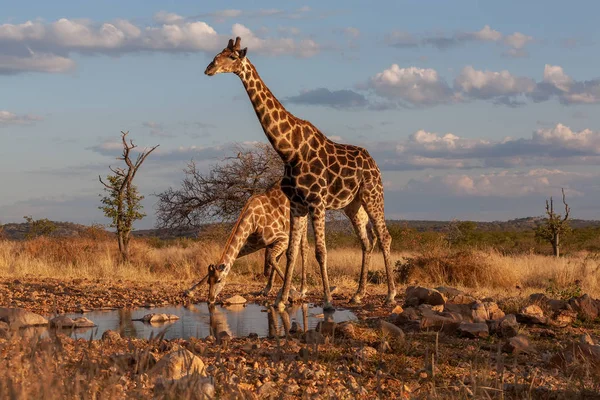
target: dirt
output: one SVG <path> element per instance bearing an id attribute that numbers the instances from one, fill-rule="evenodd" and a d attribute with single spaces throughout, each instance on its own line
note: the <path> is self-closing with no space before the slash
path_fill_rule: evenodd
<path id="1" fill-rule="evenodd" d="M 390 322 L 393 307 L 383 305 L 384 295 L 367 296 L 363 305 L 351 307 L 348 303 L 352 293 L 335 293 L 334 304 L 353 310 L 360 319 L 354 323 L 354 332 L 335 335 L 320 346 L 304 344 L 302 332 L 283 338 L 227 338 L 217 345 L 215 338 L 180 340 L 115 338 L 95 341 L 75 340 L 63 335 L 27 343 L 24 338 L 0 339 L 0 399 L 3 389 L 31 394 L 27 398 L 39 398 L 40 385 L 48 385 L 47 398 L 81 396 L 89 399 L 93 393 L 102 398 L 149 398 L 200 398 L 197 390 L 190 387 L 179 392 L 171 385 L 152 381 L 142 360 L 157 359 L 176 349 L 186 348 L 201 358 L 207 367 L 207 374 L 213 378 L 217 398 L 503 398 L 600 398 L 600 379 L 593 366 L 584 362 L 558 366 L 551 358 L 585 332 L 598 339 L 600 328 L 598 323 L 577 323 L 565 328 L 522 326 L 520 333 L 526 335 L 535 351 L 527 354 L 505 354 L 501 349 L 506 340 L 493 336 L 483 339 L 467 339 L 435 331 L 407 333 L 404 343 L 389 343 L 385 348 L 379 322 L 382 318 Z M 29 278 L 0 281 L 0 307 L 21 307 L 45 315 L 103 308 L 136 307 L 148 305 L 172 305 L 203 300 L 206 294 L 201 291 L 192 300 L 182 295 L 191 282 L 115 282 L 79 279 L 67 281 Z M 266 300 L 257 294 L 263 286 L 257 284 L 233 285 L 229 284 L 221 295 L 222 299 L 234 294 L 242 294 L 249 302 Z M 34 372 L 38 378 L 32 382 L 25 377 Z M 319 303 L 320 296 L 313 295 L 307 299 Z M 73 385 L 58 384 L 68 378 Z"/>

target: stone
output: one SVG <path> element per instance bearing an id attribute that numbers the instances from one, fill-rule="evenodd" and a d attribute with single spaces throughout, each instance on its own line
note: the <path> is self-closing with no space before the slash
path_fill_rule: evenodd
<path id="1" fill-rule="evenodd" d="M 304 339 L 305 343 L 310 344 L 324 344 L 325 342 L 325 338 L 321 333 L 311 329 L 306 332 L 305 331 Z"/>
<path id="2" fill-rule="evenodd" d="M 247 300 L 243 297 L 239 295 L 235 295 L 231 297 L 223 301 L 225 302 L 222 303 L 227 304 L 243 304 L 247 303 Z"/>
<path id="3" fill-rule="evenodd" d="M 101 339 L 104 341 L 112 342 L 117 341 L 121 339 L 121 337 L 120 333 L 113 330 L 106 330 L 102 335 Z"/>
<path id="4" fill-rule="evenodd" d="M 372 358 L 376 356 L 378 352 L 375 348 L 369 346 L 365 346 L 357 350 L 355 354 L 356 354 L 357 358 L 362 359 L 368 359 Z"/>
<path id="5" fill-rule="evenodd" d="M 49 321 L 49 326 L 52 328 L 72 328 L 74 325 L 74 320 L 64 315 L 60 315 L 53 318 Z"/>
<path id="6" fill-rule="evenodd" d="M 450 287 L 444 286 L 439 286 L 434 289 L 446 296 L 446 298 L 450 300 L 457 296 L 461 294 L 464 294 L 464 292 L 458 289 Z"/>
<path id="7" fill-rule="evenodd" d="M 258 339 L 258 337 L 259 337 L 257 333 L 253 332 L 252 332 L 248 334 L 248 338 L 251 339 Z"/>
<path id="8" fill-rule="evenodd" d="M 0 321 L 6 322 L 10 326 L 11 330 L 22 327 L 48 325 L 48 320 L 42 316 L 26 310 L 19 308 L 0 308 Z"/>
<path id="9" fill-rule="evenodd" d="M 87 318 L 83 317 L 79 317 L 74 319 L 73 318 L 74 327 L 77 328 L 89 328 L 94 327 L 96 326 L 93 321 L 92 321 Z"/>
<path id="10" fill-rule="evenodd" d="M 534 304 L 530 304 L 532 305 L 525 306 L 517 316 L 517 321 L 521 323 L 530 324 L 541 324 L 543 325 L 547 323 L 547 319 L 544 315 L 544 313 L 540 306 Z"/>
<path id="11" fill-rule="evenodd" d="M 489 331 L 487 323 L 477 323 L 463 322 L 459 325 L 457 330 L 460 336 L 472 338 L 485 338 L 489 336 Z"/>
<path id="12" fill-rule="evenodd" d="M 393 341 L 400 342 L 404 342 L 405 338 L 405 334 L 403 330 L 399 327 L 386 321 L 382 320 L 380 322 L 380 327 L 384 336 Z"/>
<path id="13" fill-rule="evenodd" d="M 337 324 L 336 322 L 332 321 L 321 321 L 317 324 L 316 331 L 321 333 L 324 336 L 334 336 Z"/>
<path id="14" fill-rule="evenodd" d="M 550 320 L 550 324 L 559 327 L 563 327 L 570 326 L 577 318 L 578 314 L 576 311 L 564 309 L 562 309 L 555 312 Z"/>
<path id="15" fill-rule="evenodd" d="M 574 298 L 569 299 L 569 304 L 573 310 L 577 312 L 579 316 L 582 320 L 593 320 L 600 317 L 600 300 L 596 300 L 592 298 L 589 295 L 585 294 L 577 298 L 573 297 Z"/>
<path id="16" fill-rule="evenodd" d="M 473 321 L 473 322 L 478 323 L 484 323 L 488 318 L 488 313 L 485 306 L 482 302 L 476 302 L 471 305 L 471 313 Z"/>
<path id="17" fill-rule="evenodd" d="M 178 316 L 170 314 L 158 313 L 151 313 L 145 315 L 140 319 L 143 321 L 149 323 L 161 323 L 173 321 L 177 320 L 180 318 Z"/>
<path id="18" fill-rule="evenodd" d="M 456 314 L 460 314 L 462 316 L 467 320 L 472 321 L 473 315 L 472 303 L 466 304 L 462 304 L 446 303 L 444 306 L 444 312 Z"/>
<path id="19" fill-rule="evenodd" d="M 501 319 L 505 317 L 505 313 L 501 310 L 497 303 L 489 301 L 484 301 L 486 302 L 483 302 L 485 308 L 487 312 L 487 320 L 497 320 Z"/>
<path id="20" fill-rule="evenodd" d="M 396 317 L 402 313 L 403 313 L 404 309 L 399 305 L 398 305 L 394 307 L 391 314 Z"/>
<path id="21" fill-rule="evenodd" d="M 405 302 L 407 306 L 417 306 L 421 304 L 428 304 L 434 306 L 439 305 L 443 305 L 446 303 L 446 299 L 444 295 L 440 292 L 434 289 L 431 289 L 419 286 L 409 286 L 406 290 L 406 297 Z"/>
<path id="22" fill-rule="evenodd" d="M 591 345 L 597 345 L 589 334 L 586 333 L 582 335 L 581 334 L 579 342 Z"/>
<path id="23" fill-rule="evenodd" d="M 337 325 L 336 330 L 337 333 L 345 338 L 354 338 L 355 336 L 355 328 L 353 323 L 346 321 L 348 322 L 344 322 Z"/>
<path id="24" fill-rule="evenodd" d="M 471 304 L 477 300 L 472 296 L 465 294 L 460 294 L 452 298 L 452 303 L 457 304 Z"/>
<path id="25" fill-rule="evenodd" d="M 543 293 L 534 293 L 529 296 L 528 301 L 529 304 L 545 305 L 550 299 Z"/>
<path id="26" fill-rule="evenodd" d="M 513 337 L 509 338 L 503 346 L 501 351 L 511 354 L 526 353 L 530 353 L 534 352 L 533 348 L 532 348 L 528 339 L 525 335 L 520 334 Z"/>
<path id="27" fill-rule="evenodd" d="M 517 335 L 519 330 L 519 325 L 516 318 L 515 314 L 509 314 L 499 320 L 489 320 L 488 324 L 491 333 L 495 334 L 501 337 L 508 338 L 513 337 Z"/>
<path id="28" fill-rule="evenodd" d="M 161 377 L 167 379 L 179 379 L 190 374 L 196 373 L 206 377 L 204 361 L 186 349 L 179 349 L 163 356 L 149 372 L 149 376 L 154 378 Z"/>

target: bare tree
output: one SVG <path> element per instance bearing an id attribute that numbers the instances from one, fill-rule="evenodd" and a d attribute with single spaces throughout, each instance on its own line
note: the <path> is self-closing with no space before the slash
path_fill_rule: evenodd
<path id="1" fill-rule="evenodd" d="M 562 236 L 567 234 L 571 231 L 568 220 L 570 212 L 570 208 L 566 202 L 566 199 L 564 189 L 562 189 L 562 200 L 565 207 L 565 211 L 564 216 L 554 212 L 553 201 L 552 197 L 550 197 L 550 201 L 546 200 L 546 213 L 547 217 L 543 225 L 540 225 L 536 230 L 536 237 L 551 244 L 553 249 L 553 254 L 558 258 L 560 254 L 560 241 Z"/>
<path id="2" fill-rule="evenodd" d="M 208 173 L 201 172 L 194 161 L 190 161 L 184 171 L 185 175 L 179 189 L 169 188 L 164 192 L 157 194 L 158 199 L 157 210 L 157 227 L 172 229 L 196 229 L 207 222 L 222 221 L 230 221 L 236 218 L 249 198 L 253 195 L 262 193 L 281 180 L 283 172 L 283 164 L 279 156 L 269 144 L 257 143 L 250 147 L 237 146 L 232 150 L 236 156 L 224 158 L 221 162 L 214 165 Z"/>
<path id="3" fill-rule="evenodd" d="M 105 183 L 99 175 L 99 181 L 103 184 L 108 195 L 101 199 L 103 206 L 99 207 L 103 211 L 106 216 L 112 220 L 111 227 L 116 228 L 119 247 L 123 262 L 129 262 L 129 248 L 130 234 L 133 228 L 133 222 L 142 218 L 146 215 L 141 212 L 142 207 L 141 202 L 143 196 L 139 195 L 136 187 L 133 182 L 137 172 L 149 154 L 153 152 L 158 146 L 158 145 L 139 153 L 135 162 L 131 160 L 130 155 L 131 151 L 137 147 L 132 140 L 127 141 L 128 132 L 121 131 L 123 150 L 122 156 L 117 158 L 125 162 L 126 168 L 117 168 L 109 167 L 113 174 L 107 176 L 108 183 Z"/>

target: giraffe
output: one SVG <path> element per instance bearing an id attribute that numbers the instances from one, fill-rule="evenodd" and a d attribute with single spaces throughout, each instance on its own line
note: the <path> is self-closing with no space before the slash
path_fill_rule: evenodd
<path id="1" fill-rule="evenodd" d="M 278 267 L 279 260 L 288 247 L 289 237 L 290 212 L 289 201 L 277 184 L 262 194 L 252 196 L 245 204 L 228 239 L 220 260 L 217 265 L 209 264 L 207 281 L 209 285 L 209 304 L 213 304 L 225 284 L 225 279 L 236 259 L 265 248 L 265 255 L 264 274 L 269 277 L 268 284 L 262 292 L 265 296 L 270 292 L 277 272 L 283 281 L 285 276 Z M 308 244 L 306 236 L 306 222 L 304 222 L 303 232 L 301 242 L 302 270 L 301 293 L 305 294 L 307 290 L 306 283 Z"/>
<path id="2" fill-rule="evenodd" d="M 240 49 L 241 38 L 237 36 L 235 43 L 231 38 L 226 48 L 216 55 L 205 71 L 206 75 L 212 76 L 219 73 L 234 73 L 240 78 L 267 138 L 284 163 L 284 176 L 281 182 L 281 188 L 290 201 L 291 214 L 290 227 L 290 241 L 288 249 L 284 283 L 275 304 L 280 308 L 284 308 L 289 296 L 294 265 L 301 236 L 302 221 L 307 215 L 311 216 L 315 239 L 316 258 L 319 263 L 324 293 L 324 309 L 333 309 L 327 270 L 327 253 L 325 241 L 325 211 L 329 209 L 344 209 L 361 241 L 363 252 L 363 266 L 369 263 L 374 240 L 370 240 L 366 224 L 372 224 L 384 257 L 388 287 L 387 304 L 395 303 L 396 292 L 390 256 L 391 237 L 385 223 L 383 186 L 380 171 L 375 161 L 365 149 L 356 146 L 336 143 L 329 139 L 310 122 L 296 117 L 286 110 L 261 79 L 256 69 L 246 56 L 247 48 Z M 357 292 L 353 300 L 360 301 L 361 293 Z M 360 277 L 359 290 L 365 290 L 360 286 L 364 277 Z"/>

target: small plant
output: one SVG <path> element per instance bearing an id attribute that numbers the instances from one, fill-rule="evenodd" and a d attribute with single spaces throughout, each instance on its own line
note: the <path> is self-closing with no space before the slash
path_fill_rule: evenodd
<path id="1" fill-rule="evenodd" d="M 28 231 L 25 237 L 27 240 L 42 236 L 50 236 L 58 227 L 51 221 L 45 218 L 43 219 L 36 220 L 31 216 L 23 216 L 28 225 Z"/>
<path id="2" fill-rule="evenodd" d="M 560 242 L 561 238 L 571 232 L 568 219 L 570 212 L 570 208 L 566 202 L 564 189 L 562 189 L 562 200 L 565 207 L 565 212 L 564 216 L 554 212 L 553 201 L 552 197 L 550 197 L 550 201 L 546 200 L 546 211 L 547 217 L 544 223 L 536 229 L 535 235 L 539 240 L 548 242 L 552 245 L 553 253 L 558 258 L 560 254 Z"/>
<path id="3" fill-rule="evenodd" d="M 574 297 L 579 297 L 584 293 L 580 285 L 579 279 L 565 287 L 558 286 L 556 282 L 552 278 L 549 285 L 545 291 L 549 296 L 553 298 L 557 298 L 561 300 L 568 300 Z"/>
<path id="4" fill-rule="evenodd" d="M 397 260 L 395 264 L 395 269 L 394 271 L 398 281 L 400 284 L 404 284 L 408 283 L 410 279 L 413 275 L 415 269 L 414 258 L 406 258 L 405 261 L 401 260 Z"/>

